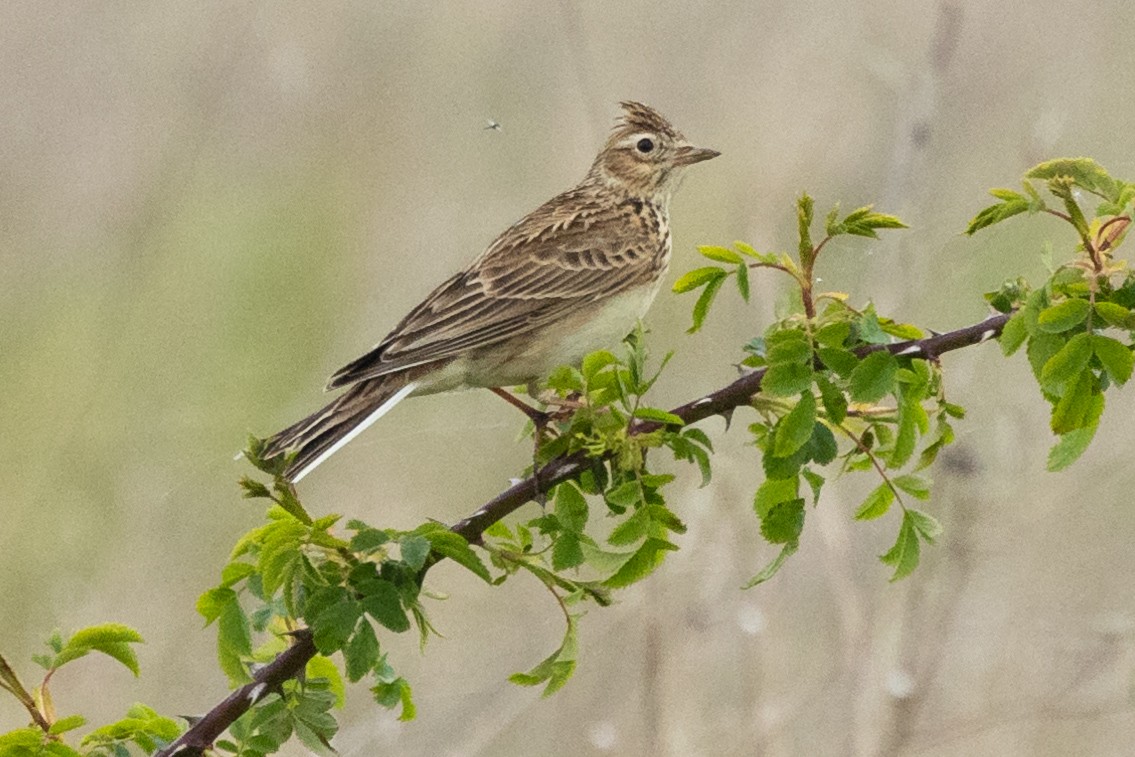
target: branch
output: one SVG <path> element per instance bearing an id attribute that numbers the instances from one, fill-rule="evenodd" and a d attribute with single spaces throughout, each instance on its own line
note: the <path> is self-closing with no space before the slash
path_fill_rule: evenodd
<path id="1" fill-rule="evenodd" d="M 231 694 L 167 748 L 157 753 L 156 757 L 196 757 L 203 754 L 222 733 L 264 695 L 277 690 L 282 683 L 298 675 L 317 651 L 308 628 L 294 632 L 294 644 L 255 674 L 253 683 L 247 684 Z M 583 472 L 594 462 L 581 452 L 553 459 L 534 476 L 522 480 L 489 501 L 468 517 L 452 526 L 451 530 L 473 544 L 479 544 L 484 530 L 543 493 Z M 1009 319 L 1009 314 L 998 314 L 972 326 L 922 339 L 883 345 L 871 345 L 855 350 L 859 358 L 882 349 L 897 355 L 935 360 L 944 353 L 983 342 L 998 336 Z M 765 369 L 750 372 L 723 388 L 671 410 L 690 425 L 715 415 L 727 415 L 738 407 L 748 405 L 759 390 Z M 634 423 L 630 433 L 645 433 L 661 428 L 663 424 L 647 421 Z"/>
<path id="2" fill-rule="evenodd" d="M 528 477 L 498 495 L 467 518 L 452 526 L 452 530 L 474 544 L 479 543 L 484 530 L 531 500 L 539 493 L 548 491 L 556 485 L 572 478 L 587 469 L 591 462 L 584 453 L 580 452 L 552 460 L 539 471 L 538 478 Z M 947 352 L 986 341 L 999 335 L 1010 316 L 1006 314 L 997 314 L 969 327 L 919 340 L 913 340 L 891 344 L 861 347 L 854 352 L 860 358 L 873 352 L 885 350 L 892 354 L 933 360 Z M 749 404 L 752 396 L 758 392 L 766 369 L 751 371 L 726 387 L 669 411 L 690 425 L 715 415 L 724 415 L 741 406 Z M 632 433 L 647 433 L 663 426 L 657 422 L 638 422 L 632 428 Z"/>
<path id="3" fill-rule="evenodd" d="M 281 653 L 269 664 L 257 671 L 252 681 L 233 692 L 193 725 L 173 743 L 157 753 L 156 757 L 198 757 L 211 748 L 214 741 L 242 715 L 265 696 L 278 691 L 283 683 L 301 674 L 309 660 L 315 656 L 317 651 L 309 629 L 301 629 L 293 634 L 295 641 L 288 649 Z"/>

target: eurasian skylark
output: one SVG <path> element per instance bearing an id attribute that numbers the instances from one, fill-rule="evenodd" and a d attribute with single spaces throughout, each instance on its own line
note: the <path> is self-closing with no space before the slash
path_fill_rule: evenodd
<path id="1" fill-rule="evenodd" d="M 718 156 L 716 151 L 694 146 L 655 110 L 636 102 L 623 102 L 623 114 L 583 180 L 574 188 L 557 196 L 508 228 L 471 265 L 439 286 L 368 353 L 333 374 L 326 389 L 350 387 L 327 406 L 269 439 L 265 457 L 298 450 L 285 475 L 296 482 L 406 397 L 476 387 L 495 389 L 538 382 L 559 365 L 577 363 L 588 353 L 612 345 L 627 334 L 655 298 L 671 257 L 669 202 L 687 166 Z"/>

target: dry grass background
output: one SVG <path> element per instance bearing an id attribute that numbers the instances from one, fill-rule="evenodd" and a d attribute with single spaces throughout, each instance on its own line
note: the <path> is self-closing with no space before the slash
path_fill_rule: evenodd
<path id="1" fill-rule="evenodd" d="M 983 316 L 980 292 L 1019 272 L 1038 280 L 1046 238 L 1061 256 L 1071 242 L 1057 222 L 1012 223 L 971 240 L 958 235 L 991 186 L 1011 185 L 1035 161 L 1062 155 L 1091 154 L 1120 177 L 1135 177 L 1130 147 L 1135 20 L 1119 0 L 823 3 L 591 2 L 70 3 L 42 0 L 0 8 L 0 376 L 0 650 L 23 661 L 51 629 L 121 619 L 144 633 L 141 680 L 93 659 L 56 682 L 59 707 L 107 720 L 138 699 L 169 713 L 197 713 L 226 691 L 192 602 L 214 578 L 236 533 L 259 518 L 233 484 L 244 468 L 230 459 L 248 431 L 268 433 L 315 406 L 323 377 L 376 341 L 406 309 L 526 211 L 575 181 L 586 169 L 621 98 L 643 99 L 724 157 L 694 171 L 674 204 L 676 273 L 694 266 L 694 245 L 746 239 L 764 250 L 792 245 L 792 200 L 805 187 L 824 205 L 876 202 L 914 227 L 877 244 L 846 243 L 828 253 L 824 280 L 903 318 L 947 330 Z M 747 593 L 737 587 L 773 554 L 760 542 L 749 502 L 760 469 L 738 428 L 720 439 L 714 485 L 700 491 L 687 473 L 673 503 L 691 530 L 656 576 L 584 620 L 580 669 L 568 688 L 549 701 L 504 682 L 557 644 L 561 620 L 541 589 L 519 579 L 494 592 L 449 566 L 430 579 L 453 597 L 432 610 L 444 635 L 419 656 L 412 639 L 390 640 L 392 659 L 416 687 L 420 719 L 403 725 L 355 692 L 337 742 L 343 754 L 1126 755 L 1134 739 L 1135 621 L 1130 388 L 1116 395 L 1091 452 L 1063 476 L 1045 474 L 1046 415 L 1022 358 L 1006 363 L 989 345 L 947 356 L 949 394 L 970 408 L 955 451 L 938 465 L 932 509 L 948 530 L 913 578 L 893 586 L 876 560 L 898 523 L 853 524 L 849 515 L 862 483 L 835 485 L 809 519 L 801 551 L 774 582 Z M 303 483 L 312 510 L 344 512 L 393 526 L 457 518 L 500 489 L 527 460 L 514 415 L 485 392 L 408 402 Z M 727 381 L 737 348 L 768 321 L 778 289 L 762 279 L 754 308 L 722 302 L 699 340 L 684 336 L 690 302 L 663 295 L 650 315 L 654 348 L 679 352 L 655 399 L 665 406 Z M 0 728 L 18 726 L 20 713 L 1 703 Z"/>

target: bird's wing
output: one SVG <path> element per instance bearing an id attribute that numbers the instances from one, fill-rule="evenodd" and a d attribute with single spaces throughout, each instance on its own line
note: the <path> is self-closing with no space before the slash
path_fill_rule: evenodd
<path id="1" fill-rule="evenodd" d="M 377 347 L 332 375 L 327 388 L 334 388 L 432 362 L 440 361 L 551 325 L 586 304 L 651 282 L 658 273 L 659 251 L 665 242 L 655 229 L 644 228 L 638 221 L 642 211 L 642 203 L 605 208 L 585 207 L 568 214 L 554 200 L 508 229 L 466 270 L 445 282 L 409 313 Z"/>

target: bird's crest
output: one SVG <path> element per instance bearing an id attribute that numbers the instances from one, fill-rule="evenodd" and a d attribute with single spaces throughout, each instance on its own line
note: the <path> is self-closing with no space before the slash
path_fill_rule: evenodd
<path id="1" fill-rule="evenodd" d="M 615 132 L 622 134 L 628 134 L 641 131 L 646 131 L 668 136 L 672 138 L 681 138 L 680 134 L 663 116 L 653 109 L 641 103 L 633 101 L 624 101 L 620 103 L 625 112 L 617 121 L 614 128 Z"/>

